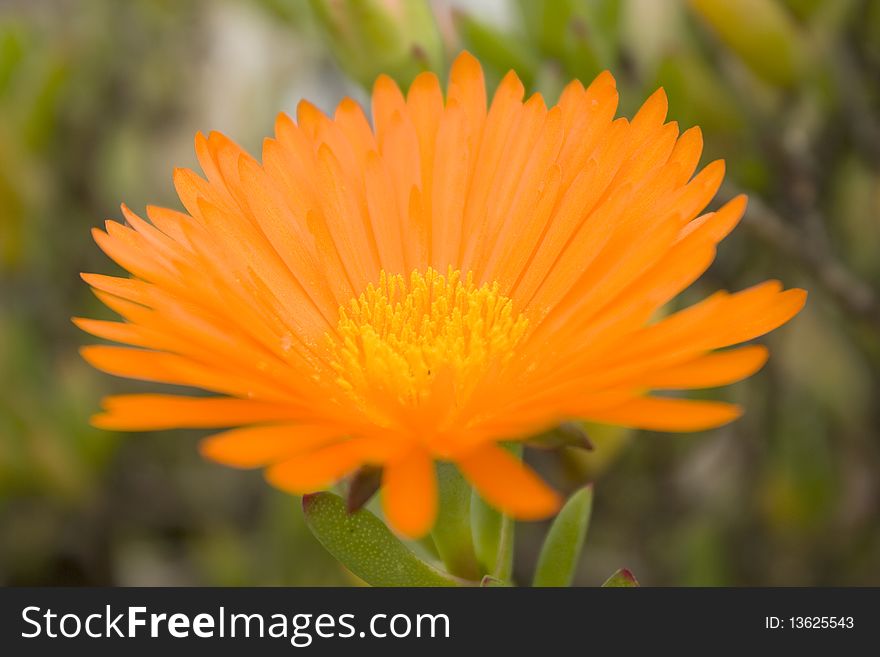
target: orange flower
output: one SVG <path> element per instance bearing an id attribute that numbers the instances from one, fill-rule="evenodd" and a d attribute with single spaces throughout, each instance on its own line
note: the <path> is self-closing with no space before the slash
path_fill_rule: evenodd
<path id="1" fill-rule="evenodd" d="M 186 212 L 148 207 L 149 223 L 122 206 L 128 227 L 110 221 L 95 241 L 131 278 L 84 274 L 100 299 L 126 321 L 74 320 L 93 335 L 130 346 L 85 346 L 83 356 L 96 367 L 114 375 L 206 389 L 217 397 L 146 394 L 109 397 L 93 423 L 109 429 L 148 430 L 176 427 L 238 427 L 204 440 L 204 456 L 236 467 L 264 467 L 272 485 L 299 494 L 326 487 L 368 463 L 383 466 L 383 505 L 388 520 L 400 533 L 419 537 L 431 528 L 438 505 L 433 461 L 453 461 L 488 502 L 519 519 L 536 519 L 555 513 L 560 497 L 497 443 L 526 438 L 571 418 L 665 431 L 695 431 L 728 423 L 742 412 L 734 404 L 651 395 L 651 391 L 715 387 L 748 377 L 766 362 L 766 348 L 753 345 L 724 350 L 777 328 L 800 310 L 807 294 L 770 281 L 736 294 L 719 292 L 693 306 L 655 321 L 656 312 L 703 273 L 745 209 L 744 196 L 700 216 L 722 181 L 724 162 L 713 162 L 694 175 L 702 149 L 701 131 L 664 122 L 668 104 L 662 89 L 650 97 L 631 121 L 614 117 L 618 98 L 613 77 L 604 72 L 587 88 L 573 81 L 550 110 L 538 94 L 523 102 L 523 86 L 513 72 L 503 79 L 488 109 L 482 70 L 473 56 L 461 54 L 452 68 L 446 99 L 434 74 L 422 74 L 405 97 L 388 77 L 377 80 L 372 101 L 373 129 L 357 104 L 345 99 L 330 119 L 306 101 L 299 105 L 296 122 L 282 113 L 276 121 L 276 138 L 265 140 L 262 165 L 221 134 L 197 135 L 195 146 L 205 179 L 190 170 L 176 170 L 174 182 Z"/>

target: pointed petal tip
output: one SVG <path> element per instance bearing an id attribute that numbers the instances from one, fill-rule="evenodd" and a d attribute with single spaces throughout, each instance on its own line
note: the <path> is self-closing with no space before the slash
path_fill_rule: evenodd
<path id="1" fill-rule="evenodd" d="M 217 458 L 215 441 L 211 440 L 211 437 L 200 440 L 197 446 L 197 450 L 200 456 L 205 459 L 210 461 L 223 463 L 222 459 Z"/>
<path id="2" fill-rule="evenodd" d="M 467 78 L 483 78 L 483 69 L 478 59 L 467 50 L 462 50 L 456 57 L 450 68 L 450 79 Z"/>
<path id="3" fill-rule="evenodd" d="M 701 127 L 698 125 L 693 125 L 684 131 L 679 139 L 680 139 L 686 135 L 697 140 L 702 143 L 703 137 L 703 133 Z"/>
<path id="4" fill-rule="evenodd" d="M 644 102 L 634 116 L 631 123 L 633 125 L 651 125 L 656 123 L 659 127 L 664 122 L 668 113 L 668 99 L 665 91 L 663 87 L 658 87 Z"/>
<path id="5" fill-rule="evenodd" d="M 481 66 L 479 61 L 468 49 L 462 49 L 456 56 L 452 65 L 453 67 L 460 66 L 474 66 L 479 67 Z"/>
<path id="6" fill-rule="evenodd" d="M 392 86 L 397 87 L 396 83 L 390 75 L 383 73 L 377 76 L 374 85 L 388 86 Z"/>
<path id="7" fill-rule="evenodd" d="M 614 88 L 616 88 L 616 79 L 610 70 L 606 69 L 599 73 L 594 80 L 593 83 L 603 84 L 609 84 Z"/>
<path id="8" fill-rule="evenodd" d="M 108 414 L 104 412 L 100 412 L 90 416 L 89 423 L 92 427 L 104 430 L 114 430 Z"/>
<path id="9" fill-rule="evenodd" d="M 521 101 L 525 93 L 525 88 L 521 80 L 514 69 L 510 69 L 504 76 L 496 89 L 494 99 L 507 95 Z"/>
<path id="10" fill-rule="evenodd" d="M 186 177 L 193 175 L 198 175 L 190 169 L 186 167 L 175 166 L 172 171 L 172 180 L 176 188 L 179 187 Z"/>
<path id="11" fill-rule="evenodd" d="M 740 214 L 744 213 L 748 205 L 748 196 L 744 193 L 740 193 L 735 196 L 728 201 L 725 205 L 734 208 Z"/>
<path id="12" fill-rule="evenodd" d="M 726 162 L 723 158 L 719 158 L 710 162 L 705 168 L 707 171 L 711 171 L 714 173 L 715 169 L 719 169 L 716 175 L 723 176 L 726 170 Z"/>
<path id="13" fill-rule="evenodd" d="M 548 488 L 549 492 L 547 499 L 542 502 L 543 506 L 543 512 L 536 512 L 536 515 L 534 519 L 538 520 L 550 517 L 558 513 L 564 504 L 565 500 L 557 491 Z M 540 505 L 536 505 L 536 509 L 540 509 Z"/>
<path id="14" fill-rule="evenodd" d="M 802 288 L 791 288 L 788 292 L 794 297 L 799 298 L 801 302 L 801 309 L 805 304 L 809 294 L 807 290 Z"/>
<path id="15" fill-rule="evenodd" d="M 432 71 L 422 71 L 416 76 L 407 89 L 406 94 L 407 102 L 413 103 L 413 98 L 420 97 L 428 97 L 435 96 L 440 99 L 441 104 L 443 94 L 438 76 Z"/>
<path id="16" fill-rule="evenodd" d="M 279 138 L 280 133 L 295 126 L 295 123 L 292 117 L 285 111 L 281 111 L 276 114 L 274 124 L 274 130 L 276 138 Z"/>

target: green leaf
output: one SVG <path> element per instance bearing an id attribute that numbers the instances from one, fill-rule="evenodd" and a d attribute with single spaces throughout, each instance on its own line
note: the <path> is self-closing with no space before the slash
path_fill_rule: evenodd
<path id="1" fill-rule="evenodd" d="M 344 500 L 335 494 L 323 492 L 304 496 L 302 502 L 303 510 L 308 527 L 321 544 L 339 561 L 355 575 L 371 585 L 392 587 L 403 586 L 442 587 L 458 586 L 463 583 L 417 558 L 385 525 L 380 519 L 364 508 L 352 514 L 347 513 Z"/>
<path id="2" fill-rule="evenodd" d="M 439 506 L 437 518 L 431 534 L 438 552 L 450 573 L 471 580 L 477 580 L 480 574 L 477 562 L 471 530 L 471 502 L 472 492 L 470 487 L 452 463 L 437 463 L 437 473 L 439 496 Z"/>
<path id="3" fill-rule="evenodd" d="M 609 577 L 602 585 L 602 587 L 639 587 L 639 584 L 632 572 L 622 567 Z"/>
<path id="4" fill-rule="evenodd" d="M 580 556 L 590 519 L 592 504 L 592 486 L 590 485 L 581 489 L 571 496 L 557 516 L 550 529 L 541 550 L 532 586 L 541 587 L 564 587 L 570 585 Z"/>

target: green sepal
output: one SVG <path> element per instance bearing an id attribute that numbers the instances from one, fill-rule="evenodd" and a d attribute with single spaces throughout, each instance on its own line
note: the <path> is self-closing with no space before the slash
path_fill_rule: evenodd
<path id="1" fill-rule="evenodd" d="M 487 573 L 494 573 L 496 568 L 501 529 L 503 521 L 503 515 L 485 502 L 476 491 L 473 491 L 471 503 L 471 522 L 475 553 L 482 572 Z"/>
<path id="2" fill-rule="evenodd" d="M 340 496 L 327 492 L 305 495 L 301 501 L 307 525 L 312 533 L 330 554 L 355 575 L 372 586 L 398 587 L 402 586 L 443 587 L 458 586 L 466 583 L 441 571 L 416 557 L 403 542 L 396 537 L 379 518 L 365 508 L 349 514 L 345 502 Z"/>
<path id="3" fill-rule="evenodd" d="M 602 587 L 639 587 L 640 585 L 632 572 L 622 567 L 609 577 L 602 585 Z"/>
<path id="4" fill-rule="evenodd" d="M 349 483 L 346 496 L 346 507 L 348 512 L 352 513 L 359 510 L 366 505 L 379 489 L 381 484 L 383 469 L 380 467 L 369 465 L 365 465 L 356 471 L 352 476 Z"/>
<path id="5" fill-rule="evenodd" d="M 551 450 L 567 447 L 574 447 L 592 451 L 596 448 L 590 439 L 583 422 L 569 421 L 560 424 L 551 430 L 533 437 L 526 441 L 527 446 L 540 449 Z"/>
<path id="6" fill-rule="evenodd" d="M 437 517 L 431 534 L 438 553 L 450 573 L 469 580 L 478 580 L 480 575 L 471 530 L 471 489 L 454 464 L 442 462 L 437 464 L 437 475 L 439 498 L 439 507 Z"/>
<path id="7" fill-rule="evenodd" d="M 565 504 L 553 522 L 541 550 L 532 586 L 541 587 L 565 587 L 570 585 L 580 556 L 588 527 L 591 513 L 593 495 L 592 484 L 574 493 Z"/>
<path id="8" fill-rule="evenodd" d="M 509 516 L 505 516 L 489 505 L 474 491 L 471 503 L 471 522 L 473 531 L 474 545 L 478 562 L 482 571 L 494 577 L 505 580 L 509 579 L 512 570 L 513 552 L 513 541 L 515 522 Z"/>

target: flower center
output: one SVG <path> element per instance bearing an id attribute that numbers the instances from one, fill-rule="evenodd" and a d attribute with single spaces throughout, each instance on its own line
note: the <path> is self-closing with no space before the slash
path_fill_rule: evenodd
<path id="1" fill-rule="evenodd" d="M 450 267 L 445 277 L 429 267 L 424 273 L 413 271 L 408 280 L 400 275 L 381 272 L 378 284 L 370 284 L 365 292 L 340 309 L 336 336 L 330 338 L 333 368 L 338 376 L 337 382 L 362 402 L 382 403 L 410 407 L 426 404 L 429 397 L 445 405 L 458 404 L 490 370 L 507 364 L 525 332 L 529 320 L 514 312 L 512 301 L 500 293 L 498 283 L 475 285 L 472 272 L 465 277 Z"/>

